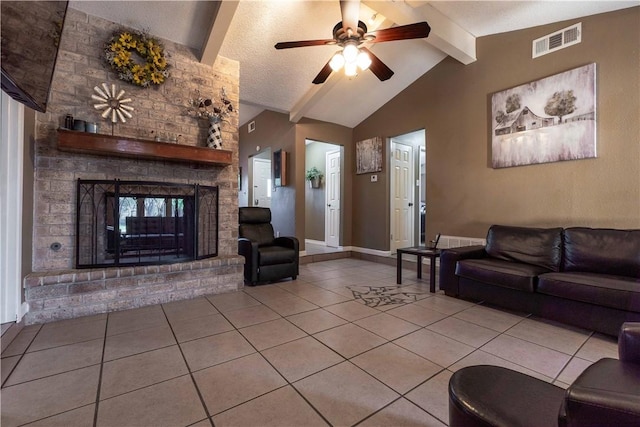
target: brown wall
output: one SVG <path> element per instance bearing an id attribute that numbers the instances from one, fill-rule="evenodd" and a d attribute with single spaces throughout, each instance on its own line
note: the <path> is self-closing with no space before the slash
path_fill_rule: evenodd
<path id="1" fill-rule="evenodd" d="M 305 172 L 315 166 L 323 175 L 319 188 L 310 188 L 308 180 L 304 185 L 305 196 L 305 238 L 318 241 L 324 241 L 325 237 L 325 224 L 326 180 L 326 154 L 331 151 L 335 151 L 336 146 L 317 142 L 313 142 L 305 146 Z"/>
<path id="2" fill-rule="evenodd" d="M 389 137 L 425 127 L 427 136 L 427 235 L 438 233 L 483 238 L 489 226 L 494 223 L 533 226 L 569 226 L 580 225 L 596 227 L 640 228 L 640 24 L 640 7 L 518 31 L 479 38 L 477 42 L 477 61 L 466 66 L 447 58 L 354 129 L 354 141 L 377 136 Z M 490 97 L 492 93 L 587 64 L 597 63 L 597 158 L 492 170 L 490 163 Z M 353 223 L 353 246 L 388 250 L 388 147 L 385 151 L 385 170 L 379 174 L 379 185 L 371 185 L 367 175 L 353 177 L 353 217 L 360 219 Z M 536 59 L 531 58 L 531 41 L 577 22 L 582 22 L 582 43 Z"/>
<path id="3" fill-rule="evenodd" d="M 248 178 L 249 168 L 249 159 L 268 148 L 272 149 L 271 154 L 280 149 L 287 152 L 286 176 L 287 186 L 273 188 L 271 204 L 272 214 L 272 224 L 275 230 L 283 236 L 290 236 L 295 235 L 295 187 L 293 170 L 295 166 L 295 159 L 293 155 L 295 142 L 295 125 L 289 121 L 287 115 L 267 110 L 253 119 L 255 123 L 255 130 L 249 134 L 246 125 L 239 127 L 239 159 L 243 175 L 243 188 L 239 202 L 239 206 L 249 206 L 248 198 L 251 194 L 249 187 L 250 183 Z M 256 150 L 259 145 L 260 150 Z"/>
<path id="4" fill-rule="evenodd" d="M 296 150 L 297 166 L 295 172 L 296 187 L 302 189 L 307 184 L 305 178 L 305 143 L 307 139 L 339 145 L 344 147 L 341 158 L 343 175 L 341 186 L 341 207 L 342 215 L 340 244 L 344 246 L 351 246 L 351 238 L 353 215 L 353 204 L 352 200 L 353 194 L 353 180 L 355 161 L 353 156 L 352 129 L 340 125 L 308 119 L 303 119 L 296 125 Z M 299 191 L 296 195 L 296 217 L 304 219 L 306 215 L 305 204 L 305 191 Z M 304 237 L 305 225 L 304 220 L 296 222 L 296 235 Z"/>
<path id="5" fill-rule="evenodd" d="M 352 130 L 339 125 L 307 119 L 303 119 L 297 124 L 290 122 L 287 115 L 270 111 L 265 111 L 253 119 L 255 123 L 255 130 L 249 134 L 246 126 L 241 126 L 239 134 L 239 164 L 243 171 L 243 190 L 240 195 L 239 206 L 247 206 L 249 192 L 244 192 L 244 183 L 248 183 L 248 162 L 250 157 L 256 153 L 256 146 L 260 146 L 262 151 L 270 146 L 272 153 L 280 148 L 288 153 L 287 176 L 288 186 L 278 188 L 272 194 L 271 206 L 274 230 L 280 231 L 281 235 L 294 235 L 300 239 L 301 248 L 304 249 L 305 229 L 305 140 L 310 139 L 345 146 L 344 164 L 343 195 L 342 199 L 343 211 L 343 233 L 342 244 L 349 245 L 351 240 L 351 227 L 352 217 L 351 192 L 353 168 L 353 160 L 351 152 Z"/>

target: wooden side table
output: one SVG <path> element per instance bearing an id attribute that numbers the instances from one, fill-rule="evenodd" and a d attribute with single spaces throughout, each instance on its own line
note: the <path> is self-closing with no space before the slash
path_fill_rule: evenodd
<path id="1" fill-rule="evenodd" d="M 435 294 L 435 271 L 436 267 L 435 262 L 440 255 L 440 249 L 432 249 L 425 246 L 414 246 L 405 248 L 397 249 L 397 284 L 401 284 L 402 276 L 402 255 L 404 254 L 417 255 L 417 278 L 422 278 L 422 258 L 425 257 L 429 258 L 430 262 L 430 292 Z"/>

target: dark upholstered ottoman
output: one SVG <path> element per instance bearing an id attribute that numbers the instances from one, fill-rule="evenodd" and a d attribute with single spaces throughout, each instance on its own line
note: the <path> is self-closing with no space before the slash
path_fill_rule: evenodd
<path id="1" fill-rule="evenodd" d="M 449 417 L 450 427 L 498 426 L 511 427 L 542 427 L 558 425 L 558 416 L 566 390 L 546 382 L 518 372 L 497 366 L 479 365 L 461 369 L 454 373 L 449 382 Z"/>

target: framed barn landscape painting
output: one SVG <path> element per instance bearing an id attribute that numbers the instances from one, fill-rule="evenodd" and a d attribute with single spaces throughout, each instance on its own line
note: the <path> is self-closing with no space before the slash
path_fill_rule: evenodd
<path id="1" fill-rule="evenodd" d="M 500 168 L 590 158 L 596 157 L 596 64 L 592 63 L 584 66 L 493 94 L 491 103 L 492 135 L 492 168 Z"/>

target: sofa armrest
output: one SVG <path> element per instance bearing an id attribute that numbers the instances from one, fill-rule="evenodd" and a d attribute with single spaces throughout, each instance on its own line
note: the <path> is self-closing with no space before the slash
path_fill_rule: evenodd
<path id="1" fill-rule="evenodd" d="M 571 427 L 596 426 L 635 426 L 640 425 L 640 385 L 638 381 L 640 377 L 640 365 L 634 363 L 622 362 L 616 359 L 604 358 L 587 367 L 566 391 L 564 403 L 559 415 L 559 424 Z"/>
<path id="2" fill-rule="evenodd" d="M 451 296 L 458 296 L 458 277 L 455 275 L 456 265 L 459 260 L 474 258 L 483 258 L 487 256 L 484 246 L 468 246 L 466 247 L 443 249 L 440 256 L 440 268 L 439 285 L 440 289 L 444 290 L 446 295 Z"/>
<path id="3" fill-rule="evenodd" d="M 640 364 L 640 322 L 624 322 L 621 328 L 618 340 L 619 361 L 634 363 Z"/>

